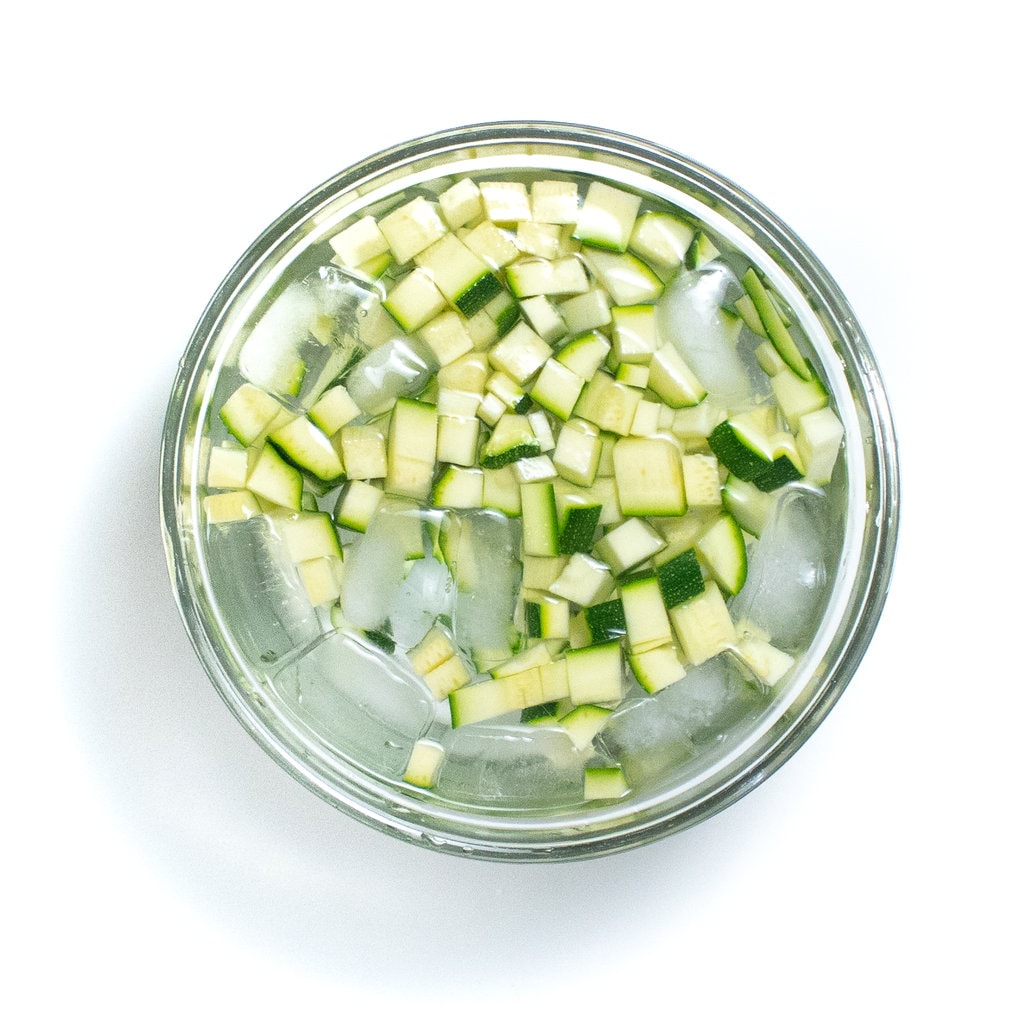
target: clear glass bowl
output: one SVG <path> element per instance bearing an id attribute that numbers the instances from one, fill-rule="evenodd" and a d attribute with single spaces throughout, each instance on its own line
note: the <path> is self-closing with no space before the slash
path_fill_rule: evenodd
<path id="1" fill-rule="evenodd" d="M 757 786 L 793 754 L 828 713 L 855 673 L 881 614 L 893 568 L 898 516 L 898 462 L 892 417 L 876 364 L 859 324 L 836 283 L 797 236 L 744 190 L 696 162 L 644 140 L 592 127 L 552 123 L 496 123 L 459 128 L 394 147 L 340 173 L 292 206 L 249 247 L 212 297 L 184 353 L 169 401 L 161 455 L 161 505 L 165 546 L 179 607 L 191 641 L 218 692 L 239 721 L 277 763 L 329 803 L 381 831 L 433 849 L 481 858 L 524 861 L 584 858 L 628 849 L 699 823 Z M 260 547 L 253 534 L 212 542 L 203 511 L 206 447 L 202 441 L 229 384 L 238 380 L 233 361 L 255 314 L 286 282 L 331 258 L 325 242 L 348 223 L 408 189 L 445 179 L 499 177 L 508 172 L 599 179 L 696 219 L 716 238 L 760 269 L 803 336 L 845 429 L 844 446 L 832 485 L 832 542 L 822 570 L 820 624 L 785 682 L 717 719 L 693 703 L 685 709 L 688 744 L 649 738 L 650 758 L 635 760 L 630 794 L 618 801 L 521 800 L 480 778 L 481 793 L 444 794 L 402 783 L 401 766 L 416 735 L 445 732 L 424 710 L 430 700 L 406 682 L 394 738 L 380 729 L 378 699 L 366 686 L 387 671 L 385 654 L 335 641 L 322 613 L 314 623 L 274 576 L 232 582 L 230 569 L 237 558 Z M 336 708 L 301 697 L 300 671 L 341 675 L 355 690 Z M 462 743 L 467 757 L 487 726 Z M 629 750 L 629 727 L 615 741 Z M 635 730 L 651 728 L 637 712 Z"/>

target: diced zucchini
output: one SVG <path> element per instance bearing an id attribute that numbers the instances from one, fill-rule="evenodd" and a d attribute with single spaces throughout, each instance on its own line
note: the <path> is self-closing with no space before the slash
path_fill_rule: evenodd
<path id="1" fill-rule="evenodd" d="M 584 782 L 584 797 L 585 801 L 615 800 L 620 799 L 629 793 L 629 785 L 621 765 L 586 765 L 585 769 Z"/>
<path id="2" fill-rule="evenodd" d="M 627 653 L 628 662 L 638 683 L 649 693 L 656 693 L 683 678 L 686 673 L 683 658 L 679 649 L 673 642 L 639 652 L 631 650 Z"/>
<path id="3" fill-rule="evenodd" d="M 611 303 L 607 292 L 600 288 L 593 287 L 584 292 L 561 299 L 556 307 L 570 335 L 579 335 L 607 325 L 611 322 Z"/>
<path id="4" fill-rule="evenodd" d="M 597 370 L 589 379 L 582 390 L 574 411 L 575 415 L 591 422 L 600 429 L 624 436 L 630 433 L 638 405 L 644 393 L 639 389 L 629 387 L 617 381 L 605 371 Z"/>
<path id="5" fill-rule="evenodd" d="M 483 212 L 483 206 L 479 188 L 471 178 L 462 178 L 438 196 L 438 204 L 441 214 L 449 228 L 453 231 L 479 218 Z"/>
<path id="6" fill-rule="evenodd" d="M 470 466 L 449 465 L 444 469 L 433 488 L 431 504 L 436 507 L 442 507 L 466 509 L 483 507 L 484 469 Z"/>
<path id="7" fill-rule="evenodd" d="M 306 416 L 300 416 L 271 432 L 267 438 L 291 463 L 311 473 L 321 480 L 329 482 L 338 479 L 345 473 L 345 469 L 331 440 Z"/>
<path id="8" fill-rule="evenodd" d="M 521 516 L 522 500 L 519 481 L 510 465 L 496 469 L 483 468 L 483 507 L 499 511 L 510 517 Z"/>
<path id="9" fill-rule="evenodd" d="M 757 270 L 751 266 L 744 274 L 741 280 L 755 307 L 769 339 L 787 365 L 802 379 L 809 380 L 814 376 L 812 370 L 793 339 Z"/>
<path id="10" fill-rule="evenodd" d="M 582 615 L 587 627 L 587 642 L 584 646 L 601 643 L 624 636 L 626 632 L 626 622 L 623 604 L 619 597 L 582 608 Z"/>
<path id="11" fill-rule="evenodd" d="M 478 182 L 485 215 L 492 222 L 499 225 L 512 225 L 531 218 L 531 207 L 529 194 L 526 185 L 517 181 L 490 180 Z"/>
<path id="12" fill-rule="evenodd" d="M 521 299 L 541 295 L 569 296 L 583 294 L 591 288 L 583 263 L 573 255 L 550 260 L 534 257 L 522 259 L 508 266 L 506 272 L 507 284 L 513 295 Z"/>
<path id="13" fill-rule="evenodd" d="M 648 437 L 658 432 L 661 416 L 662 404 L 642 398 L 638 403 L 630 429 L 630 434 L 634 436 Z"/>
<path id="14" fill-rule="evenodd" d="M 611 344 L 605 336 L 596 331 L 589 331 L 572 340 L 560 349 L 555 357 L 557 360 L 585 381 L 589 380 L 604 363 L 611 350 Z"/>
<path id="15" fill-rule="evenodd" d="M 659 347 L 652 355 L 650 361 L 650 369 L 647 386 L 654 392 L 669 406 L 674 409 L 696 406 L 706 398 L 707 391 L 673 343 L 667 342 Z"/>
<path id="16" fill-rule="evenodd" d="M 537 373 L 552 353 L 551 347 L 524 322 L 520 322 L 490 349 L 488 357 L 493 367 L 504 372 L 521 386 Z"/>
<path id="17" fill-rule="evenodd" d="M 771 388 L 783 416 L 790 429 L 795 432 L 798 428 L 801 418 L 806 414 L 828 406 L 829 396 L 823 384 L 815 377 L 805 381 L 787 366 L 780 370 L 770 378 Z"/>
<path id="18" fill-rule="evenodd" d="M 387 474 L 387 457 L 384 427 L 378 423 L 350 424 L 340 430 L 340 442 L 346 475 L 354 480 L 384 479 Z"/>
<path id="19" fill-rule="evenodd" d="M 742 635 L 736 643 L 734 653 L 745 667 L 762 685 L 770 687 L 777 685 L 786 675 L 795 663 L 795 657 L 772 645 L 769 641 L 757 636 Z"/>
<path id="20" fill-rule="evenodd" d="M 545 223 L 565 225 L 575 223 L 578 216 L 578 187 L 575 182 L 556 180 L 537 180 L 530 185 L 531 219 Z"/>
<path id="21" fill-rule="evenodd" d="M 337 558 L 320 556 L 296 563 L 295 567 L 300 581 L 311 603 L 315 606 L 331 604 L 337 601 L 341 593 L 341 559 Z"/>
<path id="22" fill-rule="evenodd" d="M 463 243 L 489 266 L 493 269 L 501 269 L 521 256 L 511 233 L 500 228 L 490 220 L 484 220 L 462 236 Z"/>
<path id="23" fill-rule="evenodd" d="M 409 649 L 407 656 L 411 666 L 416 673 L 423 676 L 457 654 L 458 650 L 452 635 L 439 625 L 434 625 L 419 642 Z"/>
<path id="24" fill-rule="evenodd" d="M 676 447 L 670 442 L 661 438 L 630 438 L 618 439 L 613 450 L 615 477 L 621 510 L 624 515 L 659 516 L 683 515 L 687 508 L 680 455 Z"/>
<path id="25" fill-rule="evenodd" d="M 567 600 L 548 594 L 533 592 L 533 599 L 524 602 L 528 610 L 529 627 L 526 635 L 537 638 L 565 640 L 569 637 L 570 606 Z"/>
<path id="26" fill-rule="evenodd" d="M 308 414 L 310 420 L 325 434 L 330 437 L 343 427 L 361 415 L 361 410 L 349 394 L 344 385 L 338 384 L 327 389 L 324 393 L 311 407 Z"/>
<path id="27" fill-rule="evenodd" d="M 585 384 L 584 379 L 556 358 L 550 358 L 543 365 L 535 381 L 530 389 L 530 396 L 539 404 L 563 420 L 569 419 Z"/>
<path id="28" fill-rule="evenodd" d="M 543 295 L 539 295 L 524 299 L 519 303 L 522 314 L 533 329 L 546 343 L 552 344 L 562 338 L 568 333 L 568 329 L 562 316 L 551 299 Z"/>
<path id="29" fill-rule="evenodd" d="M 496 423 L 491 434 L 480 448 L 480 465 L 484 468 L 493 469 L 508 465 L 518 460 L 541 454 L 540 444 L 534 434 L 529 418 L 524 415 L 509 412 L 504 414 Z"/>
<path id="30" fill-rule="evenodd" d="M 467 325 L 466 319 L 454 310 L 445 310 L 430 320 L 419 329 L 418 336 L 427 345 L 440 367 L 444 366 L 473 351 L 474 342 Z"/>
<path id="31" fill-rule="evenodd" d="M 585 246 L 581 253 L 588 268 L 609 295 L 614 305 L 625 306 L 657 301 L 664 289 L 663 281 L 643 262 L 630 252 L 610 252 Z"/>
<path id="32" fill-rule="evenodd" d="M 796 438 L 797 451 L 803 461 L 806 481 L 818 485 L 825 485 L 830 481 L 844 437 L 844 427 L 830 406 L 802 415 Z"/>
<path id="33" fill-rule="evenodd" d="M 206 477 L 206 482 L 209 487 L 235 490 L 244 488 L 250 472 L 258 453 L 258 449 L 251 447 L 240 447 L 224 445 L 215 445 L 210 448 Z"/>
<path id="34" fill-rule="evenodd" d="M 764 491 L 771 491 L 788 482 L 799 479 L 803 474 L 803 462 L 797 450 L 795 439 L 787 431 L 771 430 L 766 417 L 752 413 L 740 413 L 717 426 L 708 437 L 709 446 L 728 471 L 741 479 L 751 482 Z"/>
<path id="35" fill-rule="evenodd" d="M 667 212 L 650 212 L 639 215 L 635 223 L 627 247 L 647 263 L 665 270 L 677 269 L 683 262 L 695 233 L 694 228 L 681 218 Z"/>
<path id="36" fill-rule="evenodd" d="M 383 496 L 383 489 L 365 481 L 353 480 L 344 484 L 339 494 L 335 508 L 334 517 L 338 525 L 364 533 L 373 517 Z"/>
<path id="37" fill-rule="evenodd" d="M 379 228 L 373 216 L 365 215 L 347 228 L 332 237 L 329 241 L 339 263 L 345 266 L 355 268 L 388 252 L 389 248 L 387 240 Z"/>
<path id="38" fill-rule="evenodd" d="M 685 262 L 688 269 L 699 269 L 719 256 L 721 252 L 708 234 L 703 231 L 698 231 L 694 236 L 686 253 Z"/>
<path id="39" fill-rule="evenodd" d="M 416 256 L 416 263 L 430 274 L 436 286 L 449 302 L 468 318 L 483 309 L 502 289 L 501 283 L 486 263 L 454 234 L 449 233 L 444 235 Z"/>
<path id="40" fill-rule="evenodd" d="M 666 607 L 670 609 L 701 594 L 705 587 L 703 574 L 695 548 L 690 547 L 683 550 L 656 566 L 656 574 Z"/>
<path id="41" fill-rule="evenodd" d="M 341 546 L 332 519 L 326 513 L 300 512 L 296 514 L 275 517 L 273 521 L 284 542 L 289 557 L 294 564 L 319 557 L 332 557 L 340 560 L 342 556 Z"/>
<path id="42" fill-rule="evenodd" d="M 566 555 L 589 552 L 592 548 L 601 513 L 601 504 L 593 505 L 573 505 L 568 508 L 561 526 L 559 537 L 559 554 Z"/>
<path id="43" fill-rule="evenodd" d="M 614 306 L 611 311 L 612 317 L 612 343 L 614 356 L 621 363 L 636 363 L 649 364 L 654 353 L 661 347 L 656 310 L 654 304 L 644 303 L 630 306 Z"/>
<path id="44" fill-rule="evenodd" d="M 430 789 L 435 785 L 440 769 L 445 757 L 445 750 L 441 744 L 433 740 L 423 738 L 415 740 L 403 774 L 403 780 L 409 784 L 421 788 Z"/>
<path id="45" fill-rule="evenodd" d="M 511 468 L 520 484 L 541 480 L 550 480 L 557 483 L 558 472 L 550 457 L 546 454 L 542 453 L 519 459 L 511 464 Z"/>
<path id="46" fill-rule="evenodd" d="M 219 413 L 221 419 L 229 431 L 242 445 L 247 446 L 259 443 L 271 429 L 283 425 L 295 415 L 287 410 L 280 400 L 252 383 L 244 382 L 222 404 Z"/>
<path id="47" fill-rule="evenodd" d="M 727 512 L 723 512 L 701 536 L 696 543 L 697 554 L 711 576 L 725 592 L 733 595 L 739 592 L 745 582 L 747 574 L 747 556 L 745 540 L 741 529 L 735 518 Z"/>
<path id="48" fill-rule="evenodd" d="M 268 444 L 262 448 L 254 463 L 247 482 L 247 489 L 258 497 L 263 498 L 275 505 L 297 511 L 301 509 L 303 483 L 300 471 L 295 467 L 284 460 L 274 447 Z"/>
<path id="49" fill-rule="evenodd" d="M 737 637 L 735 627 L 720 590 L 715 582 L 709 580 L 701 594 L 671 608 L 669 614 L 674 633 L 689 663 L 698 665 L 736 644 Z"/>
<path id="50" fill-rule="evenodd" d="M 549 591 L 557 596 L 563 597 L 577 605 L 585 607 L 602 602 L 608 598 L 614 589 L 614 579 L 606 565 L 587 553 L 573 553 L 559 577 L 549 586 Z"/>
<path id="51" fill-rule="evenodd" d="M 520 488 L 523 538 L 522 542 L 524 555 L 543 556 L 557 556 L 559 552 L 559 534 L 553 486 L 550 480 L 523 483 Z"/>
<path id="52" fill-rule="evenodd" d="M 621 648 L 617 640 L 567 651 L 565 657 L 568 673 L 568 696 L 575 705 L 614 703 L 622 699 L 625 684 Z"/>
<path id="53" fill-rule="evenodd" d="M 596 736 L 607 723 L 612 713 L 612 709 L 593 704 L 584 704 L 574 708 L 558 720 L 559 724 L 568 734 L 576 750 L 586 750 L 591 746 Z"/>
<path id="54" fill-rule="evenodd" d="M 639 196 L 611 186 L 599 181 L 593 181 L 589 185 L 581 208 L 579 212 L 573 236 L 586 244 L 619 252 L 625 251 L 642 201 Z"/>
<path id="55" fill-rule="evenodd" d="M 596 429 L 585 420 L 573 419 L 568 421 L 559 434 L 552 457 L 553 463 L 559 475 L 569 482 L 582 486 L 589 486 L 595 479 L 600 460 L 602 443 Z"/>
<path id="56" fill-rule="evenodd" d="M 522 253 L 549 259 L 555 258 L 561 253 L 561 230 L 559 226 L 551 223 L 530 220 L 518 222 L 516 233 L 516 244 Z"/>
<path id="57" fill-rule="evenodd" d="M 397 262 L 405 263 L 439 239 L 447 232 L 447 228 L 439 213 L 436 205 L 422 196 L 417 196 L 380 219 L 378 226 Z"/>
<path id="58" fill-rule="evenodd" d="M 399 398 L 391 413 L 389 433 L 387 444 L 387 472 L 384 489 L 390 494 L 404 496 L 423 501 L 430 495 L 435 468 L 437 439 L 437 412 L 435 406 L 407 398 Z"/>
<path id="59" fill-rule="evenodd" d="M 619 590 L 626 622 L 626 632 L 629 651 L 639 653 L 671 643 L 673 638 L 672 629 L 657 578 L 652 576 L 631 579 L 621 584 Z"/>
<path id="60" fill-rule="evenodd" d="M 390 289 L 383 303 L 383 307 L 406 333 L 410 333 L 417 330 L 447 308 L 447 301 L 436 285 L 428 272 L 420 268 L 415 268 Z"/>
<path id="61" fill-rule="evenodd" d="M 564 664 L 557 667 L 553 664 L 528 668 L 511 674 L 484 680 L 454 690 L 448 697 L 453 727 L 457 728 L 570 696 Z"/>
<path id="62" fill-rule="evenodd" d="M 608 564 L 613 573 L 619 576 L 650 558 L 666 546 L 665 540 L 646 520 L 638 518 L 628 518 L 623 523 L 608 531 L 594 547 L 594 553 Z"/>
<path id="63" fill-rule="evenodd" d="M 681 457 L 685 490 L 688 506 L 695 508 L 717 508 L 722 504 L 720 470 L 717 458 L 713 455 L 701 453 L 685 454 Z"/>
<path id="64" fill-rule="evenodd" d="M 213 524 L 225 523 L 248 519 L 262 514 L 262 508 L 253 493 L 247 489 L 236 489 L 207 495 L 203 499 L 203 508 L 207 523 Z"/>

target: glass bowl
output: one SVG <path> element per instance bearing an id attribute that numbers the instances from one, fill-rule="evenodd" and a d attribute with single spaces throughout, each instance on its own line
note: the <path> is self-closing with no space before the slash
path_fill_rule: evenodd
<path id="1" fill-rule="evenodd" d="M 839 287 L 799 238 L 749 194 L 704 166 L 648 141 L 593 127 L 551 123 L 497 123 L 462 127 L 396 146 L 342 172 L 287 209 L 245 252 L 209 302 L 184 353 L 169 401 L 161 455 L 162 535 L 186 631 L 219 694 L 244 727 L 281 767 L 332 805 L 380 831 L 438 851 L 497 860 L 571 860 L 629 849 L 703 821 L 761 783 L 801 746 L 847 687 L 876 627 L 890 582 L 897 534 L 899 464 L 891 414 L 873 354 Z M 604 338 L 603 363 L 561 361 L 593 388 L 580 434 L 599 468 L 553 450 L 583 406 L 536 382 L 573 337 Z M 437 445 L 440 424 L 464 426 L 476 410 L 475 458 L 448 491 L 439 482 L 458 457 Z M 697 567 L 699 596 L 715 598 L 688 628 L 669 565 Z M 772 451 L 735 424 L 772 407 Z M 311 457 L 288 425 L 315 423 L 333 442 Z M 561 260 L 577 284 L 522 284 Z M 785 453 L 796 472 L 765 485 L 760 468 L 781 466 Z M 636 498 L 634 471 L 657 483 L 659 498 Z M 423 254 L 443 238 L 462 242 L 432 261 Z M 467 414 L 464 400 L 482 371 L 489 375 Z M 494 425 L 507 413 L 506 427 L 531 424 L 527 439 Z M 702 498 L 698 471 L 711 467 L 713 489 Z M 675 477 L 685 463 L 685 514 Z M 576 508 L 586 541 L 567 529 Z M 518 322 L 517 347 L 497 348 Z M 726 544 L 704 539 L 722 521 Z M 815 385 L 825 400 L 801 406 Z M 340 380 L 333 400 L 310 412 Z M 259 405 L 270 394 L 278 419 Z"/>

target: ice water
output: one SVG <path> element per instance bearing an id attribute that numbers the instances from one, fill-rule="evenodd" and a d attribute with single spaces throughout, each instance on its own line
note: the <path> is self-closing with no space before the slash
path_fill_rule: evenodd
<path id="1" fill-rule="evenodd" d="M 624 629 L 621 695 L 594 743 L 580 750 L 556 723 L 572 703 L 562 694 L 545 708 L 523 707 L 453 730 L 447 700 L 435 698 L 411 663 L 418 644 L 433 631 L 450 638 L 472 686 L 512 659 L 548 646 L 560 658 L 563 648 L 596 645 L 587 616 L 590 597 L 569 601 L 563 631 L 544 635 L 525 611 L 540 599 L 523 591 L 522 523 L 514 502 L 483 507 L 434 507 L 432 494 L 410 501 L 384 479 L 369 480 L 384 496 L 364 532 L 341 531 L 340 594 L 333 608 L 313 607 L 268 514 L 208 529 L 208 559 L 216 595 L 244 657 L 264 668 L 270 696 L 293 728 L 350 761 L 399 783 L 415 741 L 430 736 L 445 749 L 433 796 L 456 805 L 526 810 L 579 807 L 583 800 L 584 768 L 589 763 L 620 764 L 635 789 L 684 778 L 720 753 L 776 699 L 731 649 L 724 649 L 657 692 L 647 693 L 629 667 Z M 341 267 L 323 242 L 296 280 L 280 286 L 216 385 L 226 398 L 241 377 L 263 387 L 293 411 L 305 411 L 327 385 L 342 382 L 360 411 L 356 423 L 375 423 L 390 444 L 389 417 L 397 399 L 412 395 L 428 406 L 438 401 L 441 358 L 416 330 L 401 331 L 382 305 L 382 297 L 412 266 L 407 260 L 382 272 Z M 739 595 L 725 597 L 736 625 L 799 660 L 817 631 L 832 584 L 843 523 L 842 499 L 832 488 L 790 484 L 781 489 L 762 532 L 743 535 L 750 564 Z M 743 296 L 742 261 L 728 249 L 717 258 L 650 275 L 669 284 L 655 302 L 659 341 L 674 346 L 707 390 L 706 407 L 733 413 L 771 400 L 770 372 L 758 354 L 767 337 L 744 324 L 731 305 Z M 509 296 L 505 286 L 484 311 L 492 321 L 457 310 L 462 328 L 475 319 L 467 359 L 486 352 L 481 371 L 493 382 L 492 345 L 509 310 L 492 304 Z M 554 440 L 567 418 L 530 399 L 535 367 L 521 380 L 521 394 L 506 397 L 491 419 L 481 418 L 484 440 L 500 414 L 540 413 Z M 592 430 L 603 439 L 673 434 L 676 418 L 693 411 L 664 402 L 652 420 Z M 647 524 L 673 544 L 693 530 L 693 521 L 722 511 L 715 504 L 675 515 L 651 515 Z M 568 487 L 566 473 L 558 479 L 558 512 L 593 495 L 614 473 L 614 459 L 601 458 L 590 484 Z M 636 381 L 645 406 L 658 406 L 641 367 L 606 364 L 606 376 Z M 308 482 L 305 497 L 329 513 L 343 480 Z M 706 437 L 687 428 L 669 438 L 681 455 L 707 455 Z M 614 501 L 604 490 L 595 538 L 617 525 Z M 216 444 L 228 438 L 214 408 L 209 434 Z M 415 193 L 432 201 L 452 183 L 445 180 Z M 556 535 L 548 557 L 569 559 Z M 629 571 L 654 573 L 655 563 L 646 559 Z M 446 375 L 456 378 L 449 352 L 444 354 Z M 568 232 L 568 261 L 579 255 Z M 532 170 L 521 177 L 524 187 L 541 174 Z M 681 640 L 666 634 L 665 645 L 681 649 Z M 663 202 L 651 200 L 652 212 L 665 212 Z"/>

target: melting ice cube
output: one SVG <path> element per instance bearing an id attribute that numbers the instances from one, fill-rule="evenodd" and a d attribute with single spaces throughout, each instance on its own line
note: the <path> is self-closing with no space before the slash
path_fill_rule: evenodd
<path id="1" fill-rule="evenodd" d="M 827 526 L 831 512 L 829 499 L 821 492 L 798 486 L 783 491 L 761 536 L 751 555 L 746 583 L 730 607 L 735 621 L 746 619 L 769 634 L 773 644 L 791 650 L 806 646 L 814 634 L 827 588 L 826 553 Z"/>
<path id="2" fill-rule="evenodd" d="M 271 663 L 299 647 L 305 646 L 322 632 L 318 617 L 286 551 L 283 540 L 274 529 L 269 517 L 257 516 L 250 519 L 214 525 L 210 529 L 208 549 L 209 569 L 216 598 L 244 655 L 256 663 Z"/>
<path id="3" fill-rule="evenodd" d="M 471 652 L 490 652 L 498 659 L 508 654 L 517 591 L 521 576 L 518 525 L 501 514 L 483 511 L 460 514 L 453 518 L 451 525 L 453 539 L 450 546 L 454 575 L 458 589 L 454 632 L 461 646 Z"/>
<path id="4" fill-rule="evenodd" d="M 394 775 L 402 773 L 414 742 L 426 731 L 434 715 L 434 704 L 422 681 L 377 650 L 346 633 L 329 633 L 284 666 L 271 680 L 272 689 L 322 741 L 362 763 L 368 769 Z"/>
<path id="5" fill-rule="evenodd" d="M 632 701 L 618 708 L 601 733 L 601 744 L 622 763 L 625 772 L 632 782 L 640 783 L 661 778 L 696 752 L 700 746 L 712 741 L 748 711 L 757 695 L 746 684 L 734 664 L 724 657 L 716 657 L 697 666 L 689 666 L 684 677 L 655 694 Z"/>
<path id="6" fill-rule="evenodd" d="M 358 538 L 347 550 L 343 569 L 342 590 L 340 600 L 343 619 L 353 626 L 368 630 L 381 630 L 385 627 L 406 573 L 406 559 L 422 554 L 422 524 L 417 510 L 402 502 L 382 502 L 364 535 Z M 418 534 L 420 538 L 419 553 L 412 549 Z"/>
<path id="7" fill-rule="evenodd" d="M 535 807 L 549 807 L 577 803 L 583 796 L 584 763 L 589 754 L 575 749 L 567 733 L 563 730 L 532 726 L 507 726 L 470 726 L 456 730 L 444 739 L 446 755 L 441 767 L 436 787 L 438 794 L 454 800 L 476 803 L 521 805 L 525 801 Z"/>
<path id="8" fill-rule="evenodd" d="M 741 322 L 726 316 L 721 307 L 729 288 L 736 285 L 735 275 L 724 263 L 713 262 L 700 269 L 682 273 L 668 285 L 658 305 L 659 329 L 662 338 L 675 344 L 683 358 L 707 390 L 709 401 L 727 408 L 735 408 L 749 401 L 753 373 L 757 368 L 741 354 L 738 344 Z"/>

